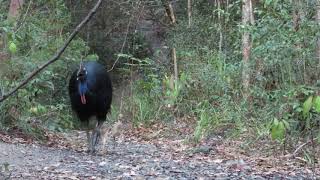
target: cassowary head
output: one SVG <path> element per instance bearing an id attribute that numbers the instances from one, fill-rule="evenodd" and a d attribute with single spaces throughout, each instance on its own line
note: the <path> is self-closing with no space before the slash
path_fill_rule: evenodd
<path id="1" fill-rule="evenodd" d="M 77 73 L 77 79 L 78 81 L 82 81 L 82 82 L 86 81 L 87 71 L 85 67 L 84 67 L 82 63 L 80 63 L 80 65 L 79 69 Z"/>
<path id="2" fill-rule="evenodd" d="M 84 104 L 86 104 L 86 99 L 85 94 L 86 94 L 88 90 L 87 81 L 87 71 L 85 67 L 84 67 L 82 63 L 81 62 L 80 67 L 77 73 L 78 89 L 79 94 L 81 99 L 81 103 Z"/>

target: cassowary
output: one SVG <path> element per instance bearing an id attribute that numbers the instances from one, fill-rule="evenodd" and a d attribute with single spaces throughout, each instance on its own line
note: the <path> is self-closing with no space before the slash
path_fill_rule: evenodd
<path id="1" fill-rule="evenodd" d="M 73 110 L 76 114 L 82 124 L 83 125 L 87 126 L 86 130 L 87 134 L 88 146 L 88 152 L 95 153 L 95 148 L 99 141 L 101 134 L 101 128 L 103 124 L 106 119 L 106 116 L 110 108 L 112 100 L 112 84 L 108 74 L 104 66 L 96 62 L 90 61 L 92 62 L 87 62 L 81 63 L 79 69 L 75 70 L 72 75 L 69 82 L 69 94 L 71 102 L 71 106 Z M 97 119 L 97 123 L 95 127 L 92 131 L 91 136 L 89 131 L 90 119 L 94 117 Z"/>

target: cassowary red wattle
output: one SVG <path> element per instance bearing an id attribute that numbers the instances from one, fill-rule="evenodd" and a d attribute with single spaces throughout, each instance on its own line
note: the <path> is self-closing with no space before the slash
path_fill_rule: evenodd
<path id="1" fill-rule="evenodd" d="M 84 83 L 80 82 L 79 85 L 78 90 L 79 88 L 79 92 L 81 99 L 82 104 L 86 104 L 86 100 L 85 95 L 88 91 L 88 88 L 87 83 Z"/>
<path id="2" fill-rule="evenodd" d="M 96 62 L 90 61 L 92 62 L 87 62 L 81 63 L 79 68 L 73 72 L 69 82 L 69 93 L 71 104 L 73 110 L 76 114 L 82 124 L 88 126 L 87 131 L 88 144 L 90 153 L 95 151 L 95 147 L 98 143 L 100 138 L 102 124 L 106 120 L 106 116 L 110 109 L 112 100 L 112 84 L 108 74 L 104 66 Z M 88 129 L 90 124 L 89 122 L 93 117 L 97 118 L 97 124 L 93 130 L 91 136 Z"/>

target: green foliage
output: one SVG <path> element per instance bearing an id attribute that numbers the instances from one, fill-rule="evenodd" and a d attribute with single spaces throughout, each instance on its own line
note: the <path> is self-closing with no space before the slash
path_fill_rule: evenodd
<path id="1" fill-rule="evenodd" d="M 299 89 L 295 89 L 287 92 L 283 97 L 286 101 L 285 103 L 281 102 L 279 103 L 281 106 L 279 114 L 280 121 L 276 117 L 272 122 L 270 131 L 272 139 L 280 140 L 284 140 L 284 136 L 285 132 L 290 132 L 291 135 L 297 134 L 301 136 L 301 132 L 309 134 L 310 130 L 318 132 L 320 114 L 317 111 L 318 96 L 312 95 L 315 93 L 312 89 L 305 87 L 300 87 Z"/>
<path id="2" fill-rule="evenodd" d="M 194 137 L 196 141 L 199 141 L 202 137 L 205 131 L 206 130 L 208 129 L 210 124 L 214 117 L 209 115 L 208 111 L 204 110 L 203 109 L 200 113 L 199 120 L 198 120 L 196 128 L 195 127 Z"/>
<path id="3" fill-rule="evenodd" d="M 154 101 L 151 100 L 153 99 L 146 97 L 137 95 L 133 97 L 133 105 L 135 108 L 135 110 L 132 110 L 135 112 L 133 118 L 134 122 L 134 125 L 139 125 L 140 123 L 145 124 L 147 125 L 151 123 L 155 120 L 156 116 L 155 112 L 157 111 L 157 106 Z"/>
<path id="4" fill-rule="evenodd" d="M 315 26 L 313 19 L 308 19 L 308 7 L 302 6 L 302 7 L 295 7 L 295 4 L 290 1 L 285 1 L 282 3 L 278 3 L 278 1 L 270 1 L 268 4 L 272 3 L 272 6 L 262 7 L 257 6 L 258 12 L 258 16 L 255 27 L 252 32 L 253 44 L 254 42 L 252 54 L 254 60 L 258 59 L 262 62 L 265 69 L 266 76 L 262 79 L 260 81 L 267 84 L 271 81 L 276 81 L 279 86 L 283 87 L 310 82 L 310 79 L 305 79 L 316 75 L 315 68 L 317 64 L 314 57 L 316 36 L 315 35 L 320 27 Z M 297 8 L 301 11 L 305 11 L 306 14 L 297 27 L 292 22 L 292 11 Z M 301 44 L 304 47 L 298 48 Z M 254 66 L 255 61 L 252 61 Z M 313 78 L 311 85 L 314 80 Z"/>
<path id="5" fill-rule="evenodd" d="M 304 102 L 302 107 L 303 109 L 302 113 L 303 117 L 306 121 L 306 128 L 308 129 L 312 128 L 317 127 L 319 126 L 317 122 L 317 116 L 319 117 L 320 115 L 318 111 L 317 110 L 319 96 L 309 96 L 305 102 Z M 312 110 L 314 111 L 311 111 Z"/>
<path id="6" fill-rule="evenodd" d="M 289 130 L 289 125 L 287 121 L 283 120 L 279 121 L 279 120 L 275 118 L 272 123 L 271 126 L 271 136 L 273 140 L 277 140 L 282 142 L 284 140 L 286 131 L 287 131 L 288 128 Z"/>
<path id="7" fill-rule="evenodd" d="M 9 51 L 13 54 L 15 54 L 17 50 L 17 47 L 15 43 L 11 41 L 9 41 Z"/>
<path id="8" fill-rule="evenodd" d="M 161 82 L 158 75 L 150 73 L 144 80 L 141 80 L 137 81 L 136 85 L 134 86 L 133 97 L 128 100 L 132 103 L 130 105 L 132 109 L 131 110 L 133 113 L 133 119 L 134 125 L 145 124 L 147 125 L 155 121 L 160 119 L 162 111 L 160 109 L 164 107 L 165 102 L 163 98 L 163 94 L 162 89 Z"/>
<path id="9" fill-rule="evenodd" d="M 301 3 L 298 8 L 306 13 L 297 29 L 292 21 L 292 13 L 296 6 L 290 1 L 267 0 L 255 3 L 255 22 L 253 26 L 244 27 L 241 23 L 241 1 L 234 1 L 226 3 L 222 2 L 220 8 L 216 4 L 205 1 L 194 2 L 192 24 L 189 28 L 185 10 L 178 11 L 179 22 L 169 34 L 171 46 L 176 47 L 178 59 L 183 61 L 180 65 L 180 73 L 187 74 L 187 89 L 181 95 L 183 100 L 178 103 L 178 107 L 182 114 L 194 114 L 198 121 L 194 134 L 197 139 L 209 132 L 218 132 L 220 127 L 225 123 L 235 123 L 234 130 L 242 132 L 251 128 L 264 127 L 263 132 L 269 132 L 268 125 L 270 125 L 272 139 L 283 140 L 286 132 L 300 129 L 310 123 L 316 125 L 316 119 L 320 116 L 316 114 L 319 101 L 312 95 L 320 90 L 314 86 L 318 76 L 317 68 L 318 62 L 314 57 L 315 49 L 316 35 L 319 28 L 312 19 L 314 9 L 310 8 L 311 4 Z M 241 37 L 244 30 L 250 32 L 253 41 L 250 65 L 250 99 L 247 103 L 242 99 L 241 78 Z M 209 101 L 210 106 L 196 106 L 202 104 Z M 314 97 L 305 101 L 310 95 Z M 186 4 L 181 3 L 181 7 L 185 7 Z"/>
<path id="10" fill-rule="evenodd" d="M 194 139 L 197 143 L 203 136 L 205 136 L 207 132 L 213 128 L 216 124 L 219 124 L 222 119 L 220 119 L 219 115 L 208 101 L 204 101 L 203 103 L 199 104 L 196 110 L 198 115 L 198 119 L 196 127 L 194 133 Z"/>
<path id="11" fill-rule="evenodd" d="M 313 104 L 312 103 L 313 98 L 311 95 L 303 104 L 303 113 L 302 111 L 303 118 L 306 118 L 304 119 L 308 118 L 309 114 Z"/>
<path id="12" fill-rule="evenodd" d="M 169 33 L 169 47 L 176 47 L 179 66 L 180 76 L 179 82 L 175 83 L 173 77 L 168 76 L 164 78 L 164 86 L 166 98 L 166 104 L 173 104 L 177 110 L 177 116 L 193 116 L 197 121 L 194 137 L 197 142 L 203 137 L 213 132 L 221 129 L 234 123 L 242 127 L 246 110 L 241 111 L 238 107 L 242 107 L 241 103 L 237 101 L 238 99 L 241 77 L 240 75 L 241 71 L 239 61 L 241 53 L 238 49 L 241 45 L 241 33 L 238 32 L 238 22 L 241 18 L 240 11 L 240 7 L 241 1 L 234 1 L 229 3 L 227 8 L 223 7 L 219 8 L 206 1 L 198 1 L 194 3 L 192 19 L 192 26 L 188 28 L 188 22 L 187 18 L 184 19 L 186 13 L 184 8 L 179 9 L 177 13 L 179 18 L 179 23 Z M 186 7 L 185 1 L 180 3 L 178 7 Z M 223 37 L 222 44 L 218 43 Z M 225 133 L 229 133 L 227 129 Z"/>
<path id="13" fill-rule="evenodd" d="M 158 32 L 167 39 L 166 46 L 176 48 L 179 68 L 179 79 L 174 81 L 170 67 L 163 62 L 158 63 L 157 57 L 152 57 L 151 47 L 143 34 L 138 31 L 128 33 L 125 37 L 128 42 L 123 47 L 123 37 L 113 37 L 108 33 L 115 30 L 111 29 L 85 42 L 80 39 L 75 39 L 59 61 L 48 68 L 7 102 L 0 104 L 2 128 L 6 129 L 21 122 L 27 124 L 25 119 L 40 119 L 42 124 L 53 130 L 62 130 L 66 127 L 75 127 L 70 114 L 66 92 L 67 79 L 72 66 L 88 54 L 87 42 L 97 49 L 96 41 L 107 41 L 108 51 L 101 53 L 117 52 L 119 69 L 126 75 L 134 71 L 138 72 L 139 80 L 133 82 L 132 96 L 126 99 L 126 107 L 132 114 L 135 125 L 142 123 L 148 124 L 158 120 L 170 120 L 184 116 L 191 116 L 197 120 L 194 135 L 197 141 L 211 133 L 217 133 L 222 129 L 225 134 L 243 133 L 253 128 L 258 135 L 271 135 L 273 140 L 283 141 L 286 134 L 299 130 L 315 129 L 319 123 L 320 104 L 319 89 L 316 85 L 319 75 L 317 67 L 319 62 L 315 54 L 319 31 L 319 25 L 314 21 L 313 2 L 295 4 L 295 1 L 264 0 L 254 3 L 255 25 L 244 26 L 241 21 L 241 0 L 231 1 L 220 1 L 219 7 L 216 1 L 193 1 L 192 14 L 192 24 L 189 28 L 186 10 L 186 1 L 175 1 L 175 11 L 179 23 L 168 28 L 168 32 Z M 53 1 L 38 0 L 30 2 L 30 9 L 22 12 L 24 22 L 11 22 L 7 20 L 5 6 L 0 6 L 0 31 L 5 34 L 3 51 L 9 54 L 9 59 L 0 65 L 0 89 L 2 93 L 16 86 L 26 75 L 53 55 L 67 37 L 71 18 L 70 13 L 63 0 Z M 249 32 L 252 39 L 251 57 L 249 66 L 250 78 L 250 98 L 242 99 L 243 90 L 241 84 L 242 78 L 242 35 L 244 31 Z M 122 30 L 127 27 L 128 19 L 132 14 L 135 1 L 128 1 L 109 16 L 102 14 L 111 19 L 104 20 L 104 26 Z M 293 20 L 293 14 L 298 9 L 304 13 L 297 25 Z M 111 20 L 120 15 L 122 19 L 113 24 Z M 87 59 L 98 59 L 97 55 L 87 55 Z M 159 8 L 153 12 L 160 15 Z M 123 53 L 118 53 L 120 49 L 124 49 Z"/>
<path id="14" fill-rule="evenodd" d="M 177 80 L 176 81 L 172 75 L 170 78 L 167 76 L 164 77 L 164 87 L 165 91 L 164 93 L 165 103 L 168 105 L 175 105 L 179 99 L 177 98 L 181 97 L 181 92 L 184 88 L 185 89 L 187 77 L 186 74 L 182 73 L 179 79 Z"/>
<path id="15" fill-rule="evenodd" d="M 10 59 L 3 60 L 1 64 L 1 72 L 0 76 L 1 80 L 0 88 L 3 93 L 8 91 L 13 88 L 26 77 L 26 75 L 48 60 L 63 44 L 69 34 L 67 30 L 71 19 L 69 13 L 62 0 L 46 2 L 39 0 L 33 2 L 29 2 L 29 9 L 23 9 L 21 14 L 24 18 L 24 22 L 12 23 L 8 22 L 5 16 L 1 16 L 0 29 L 6 34 L 5 44 L 7 44 L 8 50 L 11 55 Z M 83 58 L 83 54 L 88 52 L 88 48 L 83 40 L 76 38 L 72 42 L 63 55 L 60 60 L 46 68 L 43 72 L 36 76 L 22 89 L 18 91 L 18 93 L 1 104 L 0 114 L 2 115 L 0 122 L 3 128 L 8 129 L 12 127 L 17 126 L 28 131 L 33 131 L 31 125 L 28 125 L 28 119 L 35 119 L 45 128 L 62 131 L 65 128 L 73 128 L 74 126 L 68 101 L 66 84 L 74 63 L 78 62 Z M 8 13 L 6 9 L 2 9 L 0 15 Z"/>
<path id="16" fill-rule="evenodd" d="M 316 96 L 314 100 L 314 105 L 313 103 L 316 112 L 319 113 L 320 113 L 320 96 Z"/>

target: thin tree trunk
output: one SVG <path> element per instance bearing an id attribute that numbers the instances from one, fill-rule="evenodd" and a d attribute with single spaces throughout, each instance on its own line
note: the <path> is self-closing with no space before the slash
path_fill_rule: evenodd
<path id="1" fill-rule="evenodd" d="M 301 83 L 306 84 L 308 80 L 308 78 L 305 61 L 303 59 L 301 51 L 303 51 L 303 44 L 299 42 L 297 42 L 294 46 L 295 51 L 296 51 L 294 59 L 294 61 L 292 61 L 296 64 L 293 64 L 294 68 L 297 73 L 296 74 L 296 81 Z M 293 25 L 294 31 L 298 32 L 300 30 L 300 26 L 301 20 L 305 17 L 305 13 L 303 11 L 303 5 L 301 1 L 299 0 L 294 0 L 292 3 L 294 11 L 293 12 Z"/>
<path id="2" fill-rule="evenodd" d="M 221 15 L 220 11 L 221 7 L 220 0 L 218 0 L 217 5 L 218 3 L 218 9 L 219 9 L 218 13 L 219 29 L 219 53 L 222 54 L 222 49 L 223 37 L 222 26 Z"/>
<path id="3" fill-rule="evenodd" d="M 243 92 L 244 98 L 246 98 L 247 99 L 249 95 L 250 77 L 250 72 L 249 67 L 250 61 L 251 47 L 251 43 L 250 34 L 246 29 L 244 33 L 243 32 L 242 43 L 242 47 L 243 61 L 242 78 Z M 251 0 L 244 0 L 242 6 L 242 22 L 244 26 L 247 26 L 251 24 L 249 23 L 253 24 L 252 5 Z"/>
<path id="4" fill-rule="evenodd" d="M 188 0 L 188 27 L 191 27 L 192 13 L 192 0 Z"/>
<path id="5" fill-rule="evenodd" d="M 166 11 L 166 13 L 168 16 L 170 20 L 170 22 L 172 25 L 176 24 L 176 18 L 174 14 L 174 11 L 172 5 L 169 0 L 163 0 L 161 1 Z M 173 47 L 171 50 L 171 55 L 173 60 L 174 70 L 174 75 L 171 76 L 174 76 L 174 83 L 176 84 L 178 81 L 178 69 L 176 53 L 176 48 Z"/>
<path id="6" fill-rule="evenodd" d="M 162 0 L 162 3 L 170 20 L 171 24 L 175 24 L 176 22 L 176 17 L 175 17 L 173 8 L 171 2 L 168 0 Z"/>
<path id="7" fill-rule="evenodd" d="M 177 82 L 178 78 L 178 68 L 176 54 L 176 49 L 174 48 L 172 48 L 172 55 L 174 66 L 174 74 L 175 82 Z"/>
<path id="8" fill-rule="evenodd" d="M 252 1 L 251 0 L 249 1 L 249 5 L 250 13 L 249 11 L 250 15 L 250 21 L 251 25 L 254 25 L 255 24 L 254 20 L 253 9 Z"/>
<path id="9" fill-rule="evenodd" d="M 320 69 L 320 36 L 318 36 L 317 39 L 317 44 L 316 55 L 318 63 L 318 73 Z M 315 1 L 317 2 L 316 9 L 316 21 L 320 27 L 320 0 Z"/>
<path id="10" fill-rule="evenodd" d="M 23 3 L 24 5 L 24 0 L 11 0 L 10 3 L 8 15 L 8 19 L 13 21 L 14 22 L 15 22 L 17 17 L 20 15 L 20 11 L 22 7 Z M 1 34 L 0 32 L 0 49 L 7 49 L 7 41 L 8 41 L 6 33 L 2 32 Z M 10 54 L 4 51 L 2 52 L 0 52 L 0 62 L 6 60 L 10 58 Z M 0 64 L 1 67 L 3 67 L 3 64 Z M 0 74 L 1 76 L 1 72 Z"/>
<path id="11" fill-rule="evenodd" d="M 15 22 L 17 18 L 20 14 L 20 10 L 21 10 L 23 3 L 24 5 L 24 0 L 11 0 L 10 3 L 8 15 L 8 20 Z M 5 49 L 7 48 L 7 43 L 6 45 L 7 39 L 7 37 L 5 33 L 2 33 L 2 38 L 0 35 L 0 48 Z M 8 58 L 5 53 L 0 53 L 0 60 Z"/>
<path id="12" fill-rule="evenodd" d="M 13 19 L 18 17 L 20 13 L 20 11 L 24 3 L 24 0 L 11 0 L 9 9 L 8 18 L 9 19 Z"/>
<path id="13" fill-rule="evenodd" d="M 300 66 L 298 55 L 298 52 L 300 48 L 300 44 L 294 44 L 294 51 L 295 51 L 292 63 L 293 63 L 292 65 L 293 71 L 297 72 L 295 73 L 294 73 L 293 77 L 296 82 L 299 82 L 300 76 L 300 70 L 299 66 Z M 293 11 L 292 17 L 293 23 L 293 28 L 296 33 L 299 29 L 299 24 L 300 19 L 298 11 L 298 3 L 295 1 L 294 0 L 292 5 Z"/>

